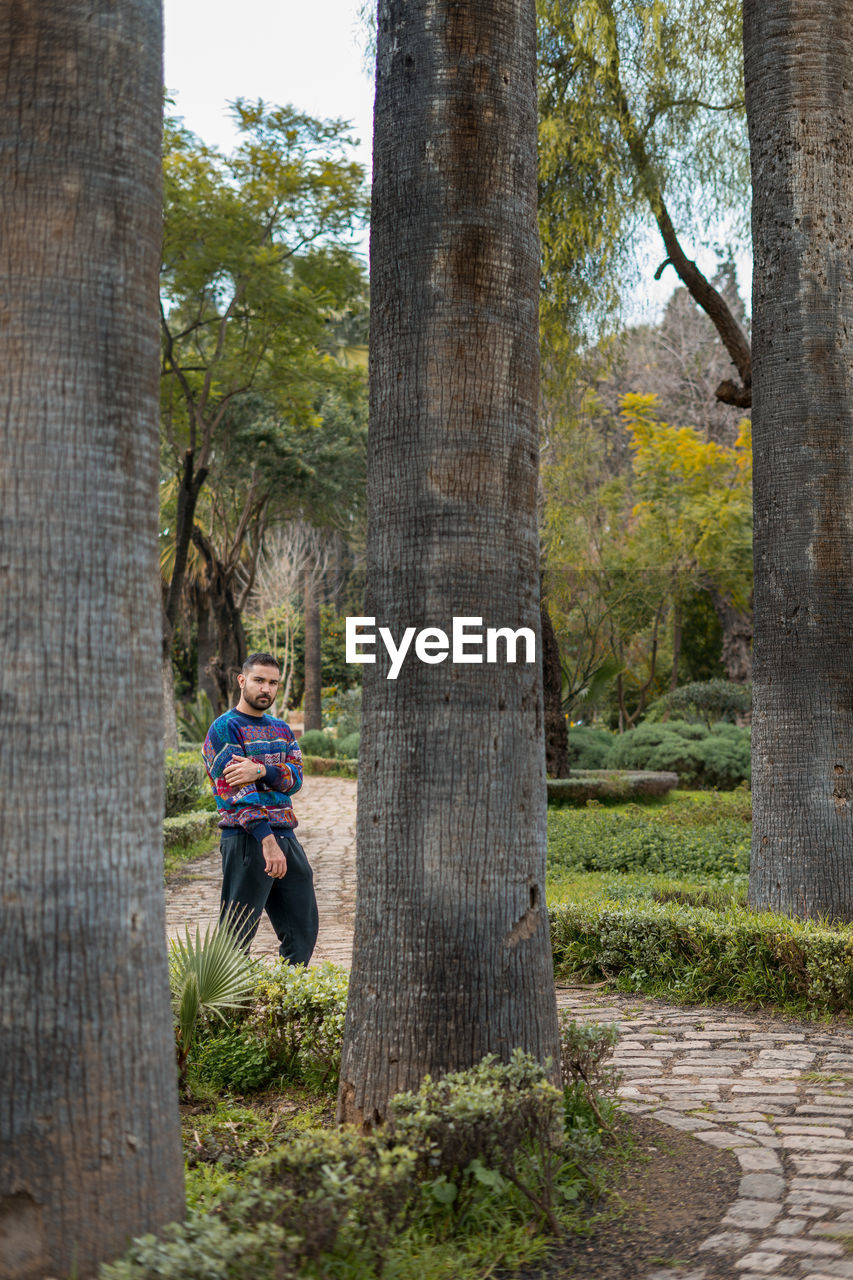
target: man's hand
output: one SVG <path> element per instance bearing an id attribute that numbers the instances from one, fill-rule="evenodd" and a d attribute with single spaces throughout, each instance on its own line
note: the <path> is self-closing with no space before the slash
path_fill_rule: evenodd
<path id="1" fill-rule="evenodd" d="M 265 775 L 265 769 L 255 761 L 241 756 L 233 756 L 223 771 L 223 776 L 228 786 L 235 789 L 245 786 L 250 783 L 259 781 Z M 261 768 L 261 773 L 257 772 Z"/>
<path id="2" fill-rule="evenodd" d="M 287 871 L 286 859 L 278 844 L 274 835 L 269 835 L 263 838 L 261 846 L 265 862 L 266 873 L 273 878 L 283 878 Z"/>

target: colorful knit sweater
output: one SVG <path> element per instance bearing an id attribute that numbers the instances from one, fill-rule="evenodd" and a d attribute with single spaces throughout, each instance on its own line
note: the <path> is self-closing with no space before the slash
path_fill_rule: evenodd
<path id="1" fill-rule="evenodd" d="M 232 709 L 217 718 L 210 727 L 203 748 L 203 756 L 220 815 L 219 828 L 247 829 L 259 842 L 275 828 L 296 828 L 297 822 L 291 803 L 291 795 L 301 788 L 303 780 L 302 756 L 295 735 L 284 721 L 268 715 L 254 716 Z M 254 782 L 232 789 L 223 777 L 224 770 L 234 756 L 249 758 L 264 766 L 266 772 Z"/>

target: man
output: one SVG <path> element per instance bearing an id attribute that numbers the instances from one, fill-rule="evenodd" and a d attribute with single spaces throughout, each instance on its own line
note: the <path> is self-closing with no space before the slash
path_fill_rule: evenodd
<path id="1" fill-rule="evenodd" d="M 210 727 L 202 751 L 220 815 L 223 878 L 220 917 L 239 918 L 240 933 L 248 950 L 265 908 L 278 937 L 280 955 L 291 964 L 309 963 L 318 932 L 318 915 L 311 868 L 293 830 L 297 825 L 290 796 L 303 785 L 302 753 L 288 724 L 264 712 L 274 701 L 282 673 L 276 658 L 267 653 L 252 653 L 237 676 L 241 695 L 236 707 L 217 718 Z"/>

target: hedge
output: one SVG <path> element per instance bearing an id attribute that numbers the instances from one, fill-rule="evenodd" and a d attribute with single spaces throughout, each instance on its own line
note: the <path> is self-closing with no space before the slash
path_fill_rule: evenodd
<path id="1" fill-rule="evenodd" d="M 216 832 L 219 814 L 210 810 L 197 810 L 164 819 L 163 832 L 164 848 L 169 849 L 187 846 Z"/>
<path id="2" fill-rule="evenodd" d="M 853 999 L 853 926 L 833 927 L 735 907 L 720 911 L 668 902 L 617 903 L 590 901 L 556 906 L 550 915 L 555 968 L 562 975 L 575 974 L 586 980 L 614 979 L 621 989 L 651 991 L 691 1000 L 741 1001 L 778 1005 L 803 1013 L 832 1014 L 850 1012 Z"/>
<path id="3" fill-rule="evenodd" d="M 548 823 L 548 867 L 551 874 L 557 871 L 594 871 L 649 872 L 683 875 L 722 876 L 748 872 L 751 836 L 750 824 L 737 817 L 723 817 L 710 823 L 694 824 L 691 813 L 650 812 L 631 805 L 626 811 L 599 809 L 551 811 Z"/>

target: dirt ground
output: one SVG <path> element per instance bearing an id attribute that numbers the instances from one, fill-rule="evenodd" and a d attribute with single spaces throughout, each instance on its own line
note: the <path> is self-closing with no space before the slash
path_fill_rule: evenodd
<path id="1" fill-rule="evenodd" d="M 520 1280 L 643 1280 L 657 1268 L 675 1278 L 689 1272 L 692 1266 L 707 1266 L 708 1256 L 699 1252 L 699 1245 L 715 1228 L 737 1194 L 741 1171 L 736 1158 L 729 1152 L 707 1147 L 690 1135 L 670 1129 L 646 1117 L 625 1116 L 621 1123 L 632 1139 L 632 1152 L 601 1202 L 590 1207 L 590 1232 L 557 1247 L 547 1266 L 512 1274 Z M 718 1260 L 715 1266 L 715 1280 L 734 1280 L 738 1271 L 720 1273 Z"/>

